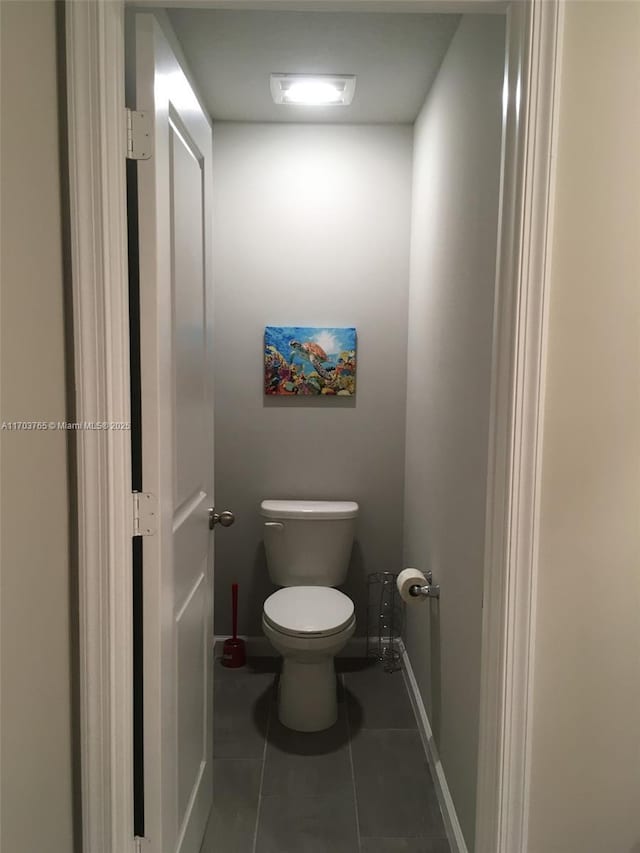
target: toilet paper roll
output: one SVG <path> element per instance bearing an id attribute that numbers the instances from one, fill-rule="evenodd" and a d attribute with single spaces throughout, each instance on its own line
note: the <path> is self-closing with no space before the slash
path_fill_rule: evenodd
<path id="1" fill-rule="evenodd" d="M 423 602 L 427 600 L 427 596 L 419 596 L 415 597 L 410 594 L 410 588 L 415 585 L 423 586 L 428 583 L 425 575 L 420 571 L 414 568 L 406 568 L 399 573 L 396 581 L 398 590 L 401 597 L 405 602 L 413 604 L 414 603 Z"/>

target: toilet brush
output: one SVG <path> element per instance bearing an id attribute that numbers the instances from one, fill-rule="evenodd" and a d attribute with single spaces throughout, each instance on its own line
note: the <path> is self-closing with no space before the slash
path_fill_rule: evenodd
<path id="1" fill-rule="evenodd" d="M 238 586 L 238 583 L 232 583 L 232 617 L 233 637 L 225 640 L 223 647 L 222 664 L 227 667 L 232 668 L 236 668 L 244 666 L 246 659 L 245 641 L 237 637 Z"/>

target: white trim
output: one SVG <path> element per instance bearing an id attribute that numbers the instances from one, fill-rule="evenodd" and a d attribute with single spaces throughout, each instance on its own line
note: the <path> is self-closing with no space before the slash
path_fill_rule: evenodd
<path id="1" fill-rule="evenodd" d="M 498 263 L 486 535 L 483 637 L 476 837 L 476 853 L 510 853 L 528 850 L 530 736 L 533 690 L 537 580 L 537 551 L 547 320 L 548 260 L 552 223 L 554 166 L 563 7 L 559 0 L 536 0 L 510 9 L 506 76 L 511 97 L 521 92 L 521 103 L 512 109 L 506 125 L 503 166 L 503 190 Z"/>
<path id="2" fill-rule="evenodd" d="M 253 657 L 277 657 L 280 655 L 273 647 L 269 641 L 265 636 L 255 636 L 239 635 L 239 638 L 245 641 L 247 655 Z M 349 657 L 365 657 L 366 651 L 366 637 L 351 637 L 347 642 L 344 649 L 336 656 L 340 658 Z M 216 650 L 216 654 L 222 651 L 221 646 L 228 635 L 214 635 L 214 646 Z"/>
<path id="3" fill-rule="evenodd" d="M 404 642 L 400 640 L 398 645 L 403 667 L 403 674 L 417 723 L 424 750 L 429 764 L 444 822 L 451 853 L 469 853 L 466 844 L 435 741 L 428 716 Z"/>
<path id="4" fill-rule="evenodd" d="M 126 247 L 125 150 L 123 6 L 117 2 L 65 3 L 66 29 L 69 161 L 76 421 L 130 421 L 128 297 Z M 132 525 L 129 431 L 77 431 L 80 663 L 81 773 L 83 848 L 88 853 L 126 853 L 134 850 L 132 804 L 131 545 Z"/>

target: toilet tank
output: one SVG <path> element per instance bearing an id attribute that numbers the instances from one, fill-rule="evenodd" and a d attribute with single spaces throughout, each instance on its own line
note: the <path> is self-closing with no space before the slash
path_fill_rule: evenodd
<path id="1" fill-rule="evenodd" d="M 268 570 L 272 582 L 281 586 L 337 586 L 345 582 L 353 542 L 358 506 L 356 502 L 338 501 L 300 501 L 266 500 L 261 503 L 261 514 L 263 518 L 263 532 Z"/>

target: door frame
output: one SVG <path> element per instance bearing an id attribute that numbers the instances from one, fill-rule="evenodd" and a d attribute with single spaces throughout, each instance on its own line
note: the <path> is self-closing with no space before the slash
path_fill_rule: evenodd
<path id="1" fill-rule="evenodd" d="M 564 0 L 434 0 L 137 0 L 136 7 L 180 6 L 383 11 L 505 13 L 507 24 L 503 136 L 487 499 L 476 853 L 527 853 L 527 843 L 537 584 L 538 534 L 548 297 Z M 74 365 L 77 421 L 130 422 L 129 326 L 125 163 L 124 36 L 125 0 L 65 1 L 65 24 Z M 131 853 L 144 850 L 144 839 L 133 838 L 132 555 L 133 516 L 129 432 L 108 430 L 77 431 L 77 493 L 79 566 L 80 742 L 83 849 L 88 853 Z"/>

